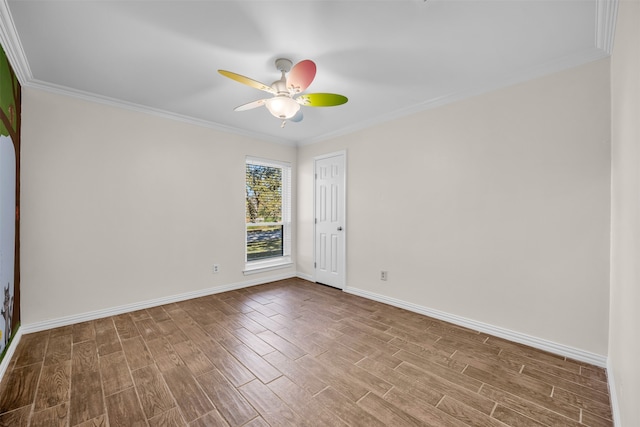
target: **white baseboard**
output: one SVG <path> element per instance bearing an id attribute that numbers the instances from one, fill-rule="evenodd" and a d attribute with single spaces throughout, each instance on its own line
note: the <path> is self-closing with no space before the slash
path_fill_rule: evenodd
<path id="1" fill-rule="evenodd" d="M 22 327 L 19 326 L 17 331 L 12 339 L 10 344 L 0 364 L 0 381 L 1 381 L 8 368 L 9 364 L 22 335 Z"/>
<path id="2" fill-rule="evenodd" d="M 607 363 L 607 376 L 611 406 L 613 419 L 613 423 L 614 427 L 620 427 L 622 426 L 620 418 L 620 410 L 617 396 L 617 392 L 615 379 L 614 370 L 611 364 L 611 359 L 609 359 Z"/>
<path id="3" fill-rule="evenodd" d="M 23 334 L 31 333 L 40 331 L 102 318 L 162 305 L 210 295 L 249 287 L 280 280 L 288 279 L 297 276 L 294 274 L 284 274 L 280 275 L 273 275 L 252 280 L 226 285 L 170 296 L 145 301 L 89 312 L 23 325 L 20 327 Z"/>
<path id="4" fill-rule="evenodd" d="M 606 367 L 607 360 L 606 356 L 596 354 L 536 337 L 531 336 L 504 328 L 480 322 L 408 302 L 352 287 L 347 287 L 343 291 L 359 296 L 387 304 L 455 324 L 464 327 L 482 332 L 559 355 L 601 367 Z"/>
<path id="5" fill-rule="evenodd" d="M 296 277 L 312 282 L 315 282 L 313 276 L 311 275 L 299 272 L 297 272 Z"/>

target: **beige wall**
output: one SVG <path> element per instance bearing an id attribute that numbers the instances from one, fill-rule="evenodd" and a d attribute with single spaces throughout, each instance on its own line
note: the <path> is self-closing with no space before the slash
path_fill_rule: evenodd
<path id="1" fill-rule="evenodd" d="M 325 142 L 301 147 L 298 152 L 299 184 L 298 272 L 313 276 L 312 168 L 314 155 L 347 149 L 347 286 L 422 306 L 603 356 L 607 354 L 609 280 L 610 196 L 609 60 L 607 59 L 377 126 Z M 388 282 L 379 281 L 379 270 L 389 270 Z"/>
<path id="2" fill-rule="evenodd" d="M 244 159 L 248 155 L 295 162 L 296 147 L 258 141 L 193 125 L 32 89 L 23 90 L 22 165 L 22 324 L 26 325 L 176 295 L 278 275 L 295 274 L 295 268 L 245 277 L 242 273 L 244 252 Z M 216 276 L 211 271 L 213 263 L 219 263 L 221 270 Z"/>
<path id="3" fill-rule="evenodd" d="M 612 255 L 609 361 L 610 371 L 616 387 L 613 391 L 617 397 L 621 426 L 640 426 L 640 420 L 640 344 L 640 153 L 640 2 L 621 0 L 619 5 L 612 65 Z"/>

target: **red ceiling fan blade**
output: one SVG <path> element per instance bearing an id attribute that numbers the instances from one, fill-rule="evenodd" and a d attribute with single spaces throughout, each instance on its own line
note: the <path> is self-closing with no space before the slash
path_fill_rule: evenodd
<path id="1" fill-rule="evenodd" d="M 261 106 L 265 104 L 266 99 L 261 99 L 256 101 L 255 101 L 241 105 L 235 108 L 234 107 L 234 111 L 244 111 L 256 108 Z"/>
<path id="2" fill-rule="evenodd" d="M 347 102 L 348 98 L 342 95 L 329 93 L 312 93 L 310 94 L 305 94 L 298 96 L 295 100 L 300 104 L 304 106 L 320 107 L 324 107 L 341 105 Z"/>
<path id="3" fill-rule="evenodd" d="M 219 73 L 224 76 L 241 83 L 249 86 L 272 94 L 276 94 L 276 91 L 270 86 L 247 77 L 229 71 L 223 70 L 218 70 Z"/>
<path id="4" fill-rule="evenodd" d="M 303 60 L 293 66 L 287 78 L 287 88 L 294 91 L 294 93 L 298 93 L 304 91 L 311 83 L 314 79 L 316 72 L 316 66 L 314 62 L 310 60 Z"/>

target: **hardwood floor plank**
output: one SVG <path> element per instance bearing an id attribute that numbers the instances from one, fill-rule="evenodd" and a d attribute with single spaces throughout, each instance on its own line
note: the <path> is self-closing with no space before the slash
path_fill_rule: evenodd
<path id="1" fill-rule="evenodd" d="M 268 330 L 256 335 L 261 339 L 288 357 L 293 360 L 297 359 L 307 354 L 306 352 L 294 344 L 288 341 L 284 338 L 270 330 Z M 278 331 L 286 329 L 284 328 Z"/>
<path id="2" fill-rule="evenodd" d="M 476 378 L 468 374 L 466 375 L 448 367 L 443 366 L 404 350 L 401 350 L 393 356 L 407 363 L 411 364 L 429 372 L 460 386 L 476 392 L 480 389 L 483 381 Z"/>
<path id="3" fill-rule="evenodd" d="M 409 427 L 428 426 L 428 424 L 419 420 L 408 414 L 396 406 L 373 393 L 369 393 L 362 399 L 358 402 L 358 406 L 360 406 L 387 426 Z"/>
<path id="4" fill-rule="evenodd" d="M 520 374 L 512 374 L 505 371 L 496 374 L 478 369 L 473 366 L 469 366 L 465 369 L 464 374 L 479 381 L 499 387 L 511 393 L 525 398 L 529 396 L 546 397 L 551 396 L 553 388 L 551 385 L 542 382 L 530 377 Z"/>
<path id="5" fill-rule="evenodd" d="M 271 425 L 326 426 L 426 425 L 432 427 L 515 427 L 520 426 L 613 427 L 612 413 L 605 369 L 349 294 L 297 278 L 293 278 L 24 335 L 15 349 L 0 386 L 0 426 L 106 427 L 110 425 L 263 427 Z"/>
<path id="6" fill-rule="evenodd" d="M 187 425 L 182 416 L 179 409 L 176 407 L 171 409 L 148 420 L 149 427 L 186 427 Z"/>
<path id="7" fill-rule="evenodd" d="M 223 427 L 229 425 L 222 416 L 215 410 L 201 417 L 194 421 L 189 424 L 190 427 L 207 427 L 216 426 Z"/>
<path id="8" fill-rule="evenodd" d="M 396 368 L 397 371 L 406 375 L 414 378 L 425 386 L 432 388 L 434 390 L 453 397 L 458 400 L 462 401 L 483 413 L 490 414 L 494 406 L 494 402 L 487 398 L 475 392 L 451 382 L 439 376 L 410 364 L 404 362 Z"/>
<path id="9" fill-rule="evenodd" d="M 282 376 L 268 384 L 268 387 L 282 400 L 299 415 L 304 419 L 309 420 L 313 425 L 330 426 L 347 426 L 347 424 L 335 415 L 325 409 L 318 401 L 314 399 L 312 394 L 286 377 Z"/>
<path id="10" fill-rule="evenodd" d="M 253 381 L 244 385 L 239 389 L 244 396 L 268 423 L 272 425 L 298 427 L 311 425 L 294 412 L 267 387 L 258 380 Z"/>
<path id="11" fill-rule="evenodd" d="M 500 405 L 498 405 L 494 411 L 493 416 L 500 421 L 510 426 L 535 427 L 542 427 L 545 425 L 541 423 Z"/>
<path id="12" fill-rule="evenodd" d="M 100 375 L 99 371 L 75 371 L 75 365 L 72 365 L 72 371 L 69 415 L 70 425 L 73 426 L 99 417 L 105 413 L 104 402 Z"/>
<path id="13" fill-rule="evenodd" d="M 467 427 L 468 425 L 430 404 L 424 404 L 415 398 L 413 392 L 406 392 L 394 387 L 383 398 L 399 409 L 419 420 L 426 423 L 429 427 Z"/>
<path id="14" fill-rule="evenodd" d="M 425 404 L 429 404 L 435 407 L 445 394 L 438 392 L 420 382 L 415 381 L 415 379 L 407 376 L 367 357 L 356 364 L 368 372 L 381 378 L 393 385 L 395 389 L 401 390 L 413 396 L 413 398 Z"/>
<path id="15" fill-rule="evenodd" d="M 202 351 L 223 375 L 236 387 L 238 387 L 251 381 L 256 378 L 251 372 L 226 350 L 226 349 L 216 342 L 211 340 L 199 343 Z"/>
<path id="16" fill-rule="evenodd" d="M 134 323 L 131 317 L 128 313 L 123 314 L 119 315 L 113 317 L 114 324 L 116 328 L 118 334 L 121 340 L 124 340 L 139 336 L 139 332 Z"/>
<path id="17" fill-rule="evenodd" d="M 280 353 L 276 351 L 265 356 L 265 359 L 285 375 L 301 387 L 305 389 L 314 395 L 328 386 L 328 384 L 317 376 Z"/>
<path id="18" fill-rule="evenodd" d="M 349 425 L 354 426 L 383 427 L 385 424 L 359 406 L 355 403 L 346 398 L 333 388 L 328 387 L 314 397 L 327 411 L 334 414 Z"/>
<path id="19" fill-rule="evenodd" d="M 548 384 L 552 384 L 588 399 L 607 405 L 609 404 L 609 396 L 607 392 L 608 388 L 606 384 L 599 382 L 591 382 L 594 384 L 585 385 L 550 374 L 525 366 L 523 370 L 523 375 L 536 379 Z"/>
<path id="20" fill-rule="evenodd" d="M 68 422 L 68 413 L 69 407 L 68 403 L 63 403 L 56 406 L 53 406 L 39 412 L 34 412 L 29 425 L 32 427 L 66 427 Z"/>
<path id="21" fill-rule="evenodd" d="M 148 308 L 147 311 L 148 313 L 155 322 L 160 322 L 171 319 L 170 315 L 168 314 L 162 306 L 155 306 L 157 307 Z"/>
<path id="22" fill-rule="evenodd" d="M 614 424 L 612 420 L 599 417 L 588 412 L 584 410 L 582 418 L 582 424 L 592 427 L 614 427 Z"/>
<path id="23" fill-rule="evenodd" d="M 86 322 L 78 323 L 72 326 L 73 342 L 74 344 L 84 342 L 84 341 L 95 340 L 95 329 L 93 321 Z"/>
<path id="24" fill-rule="evenodd" d="M 178 366 L 167 371 L 162 374 L 168 387 L 181 410 L 187 422 L 191 422 L 214 410 L 215 408 L 189 371 L 185 366 Z"/>
<path id="25" fill-rule="evenodd" d="M 47 347 L 44 360 L 44 366 L 52 365 L 71 360 L 72 348 L 72 335 L 68 334 L 56 336 L 52 334 Z"/>
<path id="26" fill-rule="evenodd" d="M 147 419 L 150 419 L 168 411 L 177 406 L 172 395 L 165 383 L 160 372 L 156 366 L 150 365 L 141 368 L 132 372 L 133 379 L 143 411 Z"/>
<path id="27" fill-rule="evenodd" d="M 361 367 L 338 357 L 333 356 L 331 353 L 327 352 L 316 358 L 319 362 L 324 364 L 329 369 L 335 369 L 338 374 L 360 385 L 375 394 L 382 396 L 392 388 L 392 384 L 381 378 L 370 373 Z"/>
<path id="28" fill-rule="evenodd" d="M 542 399 L 531 400 L 514 395 L 503 390 L 488 384 L 484 384 L 480 392 L 480 394 L 489 398 L 505 407 L 522 414 L 530 418 L 537 419 L 546 424 L 551 425 L 563 425 L 572 426 L 580 420 L 580 409 L 576 407 L 560 401 L 553 397 L 546 397 Z"/>
<path id="29" fill-rule="evenodd" d="M 232 427 L 243 425 L 259 415 L 237 389 L 216 369 L 199 376 L 197 380 L 206 394 L 217 409 Z"/>
<path id="30" fill-rule="evenodd" d="M 96 327 L 96 338 L 95 338 L 98 349 L 98 355 L 103 356 L 117 352 L 122 350 L 120 339 L 113 323 L 114 322 L 104 323 L 104 326 L 100 328 Z"/>
<path id="31" fill-rule="evenodd" d="M 157 325 L 156 321 L 152 317 L 146 318 L 134 321 L 134 323 L 140 334 L 145 341 L 153 340 L 162 336 L 162 332 Z"/>
<path id="32" fill-rule="evenodd" d="M 132 371 L 154 363 L 153 358 L 147 348 L 142 337 L 138 335 L 137 337 L 122 340 L 122 344 L 128 365 Z"/>
<path id="33" fill-rule="evenodd" d="M 133 382 L 130 373 L 123 351 L 109 354 L 100 358 L 99 362 L 103 385 L 104 394 L 107 396 L 124 390 L 133 386 Z"/>
<path id="34" fill-rule="evenodd" d="M 134 387 L 122 391 L 106 397 L 106 401 L 109 424 L 112 427 L 146 427 L 147 423 L 140 405 Z"/>
<path id="35" fill-rule="evenodd" d="M 504 423 L 464 404 L 446 395 L 438 404 L 436 407 L 444 412 L 465 423 L 466 424 L 481 427 L 507 427 Z"/>
<path id="36" fill-rule="evenodd" d="M 98 359 L 97 346 L 95 341 L 85 341 L 78 343 L 74 343 L 72 350 L 72 367 L 74 373 L 87 372 L 95 372 L 99 370 L 99 364 Z"/>
<path id="37" fill-rule="evenodd" d="M 561 388 L 555 388 L 553 396 L 555 400 L 572 405 L 578 408 L 591 413 L 605 419 L 612 419 L 611 405 L 591 400 Z"/>
<path id="38" fill-rule="evenodd" d="M 0 414 L 7 412 L 13 411 L 33 403 L 36 393 L 37 385 L 42 364 L 33 364 L 31 365 L 16 367 L 4 377 L 0 386 Z"/>
<path id="39" fill-rule="evenodd" d="M 246 329 L 242 327 L 231 332 L 236 338 L 259 355 L 263 356 L 276 350 L 270 345 L 255 334 Z"/>
<path id="40" fill-rule="evenodd" d="M 173 347 L 180 357 L 195 377 L 215 369 L 215 367 L 211 361 L 201 352 L 197 345 L 190 340 L 183 341 L 173 344 Z"/>
<path id="41" fill-rule="evenodd" d="M 243 344 L 238 346 L 227 348 L 227 350 L 259 379 L 264 383 L 267 383 L 277 378 L 283 374 L 275 368 L 264 359 L 259 356 L 254 352 Z"/>
<path id="42" fill-rule="evenodd" d="M 40 332 L 23 335 L 21 341 L 22 345 L 17 348 L 14 355 L 15 363 L 15 367 L 19 367 L 36 364 L 37 363 L 42 363 L 44 359 L 49 338 L 49 331 L 44 331 Z"/>
<path id="43" fill-rule="evenodd" d="M 106 415 L 101 415 L 99 416 L 72 427 L 109 427 L 108 424 Z"/>
<path id="44" fill-rule="evenodd" d="M 42 370 L 37 391 L 35 398 L 34 411 L 37 412 L 52 407 L 56 406 L 69 401 L 71 368 L 71 361 L 66 361 L 58 364 L 45 366 Z"/>
<path id="45" fill-rule="evenodd" d="M 10 412 L 0 413 L 0 427 L 29 427 L 29 418 L 31 411 L 31 404 L 11 411 Z"/>

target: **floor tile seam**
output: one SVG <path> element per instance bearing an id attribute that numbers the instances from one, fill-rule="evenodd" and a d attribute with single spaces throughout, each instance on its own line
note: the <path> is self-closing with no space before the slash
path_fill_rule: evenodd
<path id="1" fill-rule="evenodd" d="M 604 393 L 598 389 L 593 386 L 574 381 L 568 378 L 561 376 L 555 374 L 555 373 L 543 371 L 534 367 L 523 365 L 522 372 L 521 373 L 530 377 L 537 379 L 536 377 L 527 374 L 526 370 L 532 370 L 536 372 L 542 373 L 543 375 L 547 375 L 551 376 L 560 380 L 560 382 L 566 381 L 572 384 L 577 386 L 586 388 L 602 394 L 608 394 L 608 392 Z M 596 387 L 601 387 L 606 386 L 608 391 L 608 384 L 605 382 L 599 381 L 597 382 L 603 384 Z"/>
<path id="2" fill-rule="evenodd" d="M 36 413 L 35 408 L 37 400 L 39 387 L 40 387 L 40 383 L 42 378 L 42 374 L 44 363 L 44 357 L 43 355 L 43 359 L 40 365 L 40 368 L 38 376 L 38 380 L 37 380 L 35 389 L 33 393 L 33 397 L 31 403 L 31 408 L 29 412 L 28 419 L 28 424 L 30 424 L 33 416 Z M 69 383 L 69 387 L 70 389 L 70 385 Z M 70 395 L 70 391 L 69 389 L 69 393 Z M 46 355 L 46 350 L 45 353 Z"/>
<path id="3" fill-rule="evenodd" d="M 563 418 L 578 422 L 578 420 L 570 417 L 562 413 L 555 410 L 551 407 L 542 404 L 542 402 L 530 399 L 525 396 L 519 394 L 515 394 L 507 390 L 501 388 L 494 385 L 489 384 L 490 386 L 499 390 L 502 392 L 515 397 L 520 400 L 526 402 L 526 404 L 531 405 L 538 410 L 541 410 L 549 412 Z M 496 403 L 522 415 L 527 416 L 513 405 L 505 404 L 504 402 L 496 401 Z M 582 408 L 573 405 L 569 403 L 558 402 L 558 404 L 568 406 L 579 411 L 580 415 L 582 412 Z M 552 396 L 549 396 L 553 399 L 556 399 Z"/>
<path id="4" fill-rule="evenodd" d="M 127 367 L 128 373 L 138 401 L 138 405 L 139 405 L 145 418 L 145 421 L 149 426 L 148 419 L 143 408 L 135 380 L 133 375 L 133 371 L 129 363 L 125 350 L 124 351 L 123 339 L 118 332 L 114 317 L 112 315 L 111 319 L 111 323 L 114 330 L 118 339 L 123 356 L 124 362 Z M 104 388 L 104 383 L 102 379 L 102 369 L 100 369 L 101 377 L 101 385 L 103 389 L 103 392 L 107 426 L 109 426 L 108 411 L 107 403 L 106 401 L 107 397 Z M 146 344 L 146 342 L 143 338 L 143 342 L 147 351 L 151 354 Z M 131 317 L 131 320 L 136 328 L 137 330 L 137 325 L 135 325 L 135 321 Z M 98 358 L 105 357 L 108 355 L 101 356 L 98 353 Z M 126 390 L 126 389 L 118 391 L 120 392 Z M 154 367 L 155 365 L 155 359 L 154 361 Z M 112 393 L 110 396 L 116 393 Z M 113 352 L 112 354 L 117 352 Z"/>

